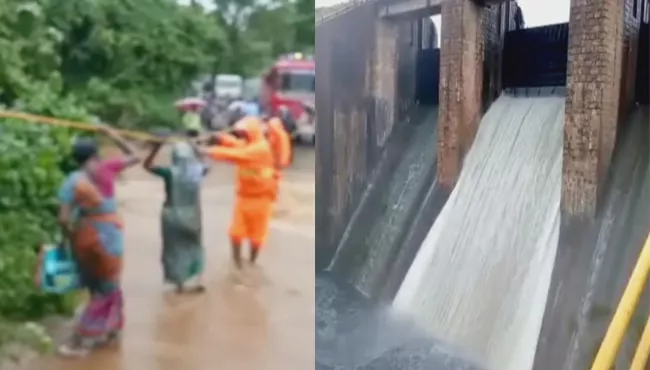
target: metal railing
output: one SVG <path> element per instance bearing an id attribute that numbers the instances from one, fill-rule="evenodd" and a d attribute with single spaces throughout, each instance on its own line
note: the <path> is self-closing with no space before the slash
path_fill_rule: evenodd
<path id="1" fill-rule="evenodd" d="M 645 288 L 650 274 L 650 235 L 648 235 L 640 255 L 614 315 L 592 365 L 591 370 L 609 370 L 613 369 L 620 348 Z M 630 370 L 645 370 L 650 356 L 650 319 L 646 324 L 642 335 L 633 358 Z"/>

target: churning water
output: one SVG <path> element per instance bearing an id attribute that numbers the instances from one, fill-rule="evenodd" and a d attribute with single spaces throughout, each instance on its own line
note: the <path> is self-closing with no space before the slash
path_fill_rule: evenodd
<path id="1" fill-rule="evenodd" d="M 564 107 L 564 97 L 517 97 L 502 95 L 491 107 L 482 120 L 473 145 L 465 159 L 459 181 L 423 243 L 393 303 L 396 311 L 407 313 L 432 335 L 456 348 L 463 355 L 490 370 L 526 370 L 532 367 L 553 267 L 559 235 Z"/>

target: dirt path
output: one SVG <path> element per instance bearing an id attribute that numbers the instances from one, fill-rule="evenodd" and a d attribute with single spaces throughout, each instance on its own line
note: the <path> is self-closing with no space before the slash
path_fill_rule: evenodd
<path id="1" fill-rule="evenodd" d="M 136 168 L 127 174 L 118 191 L 126 224 L 126 263 L 124 277 L 127 323 L 121 344 L 113 348 L 106 348 L 86 359 L 73 361 L 54 358 L 43 358 L 30 365 L 27 370 L 211 370 L 219 369 L 268 370 L 307 369 L 314 367 L 314 153 L 313 149 L 299 149 L 294 167 L 286 173 L 281 197 L 271 230 L 269 244 L 261 255 L 259 269 L 245 271 L 241 284 L 233 280 L 226 233 L 233 203 L 233 170 L 226 165 L 215 165 L 206 182 L 203 193 L 204 231 L 207 259 L 207 294 L 200 296 L 179 296 L 163 291 L 160 262 L 159 214 L 163 199 L 162 183 Z"/>

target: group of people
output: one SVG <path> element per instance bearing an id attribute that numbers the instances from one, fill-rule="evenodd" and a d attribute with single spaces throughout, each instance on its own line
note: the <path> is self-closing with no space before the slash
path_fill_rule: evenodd
<path id="1" fill-rule="evenodd" d="M 279 119 L 248 116 L 237 122 L 230 131 L 212 135 L 207 140 L 199 138 L 192 129 L 184 139 L 172 141 L 171 164 L 167 166 L 154 165 L 154 161 L 165 141 L 153 141 L 151 151 L 143 161 L 144 169 L 164 180 L 166 197 L 161 216 L 162 244 L 162 262 L 165 282 L 174 286 L 177 292 L 203 292 L 205 288 L 201 281 L 204 265 L 204 253 L 201 230 L 200 184 L 209 171 L 208 159 L 233 163 L 237 168 L 236 202 L 229 232 L 233 261 L 237 268 L 243 268 L 242 244 L 248 242 L 250 246 L 249 262 L 254 265 L 266 240 L 273 208 L 277 198 L 283 168 L 289 165 L 291 154 L 291 140 Z M 123 295 L 120 283 L 124 245 L 123 224 L 118 214 L 115 193 L 115 181 L 117 174 L 141 162 L 135 149 L 110 127 L 102 126 L 102 130 L 124 152 L 120 158 L 102 159 L 97 143 L 89 139 L 80 139 L 73 144 L 72 154 L 80 168 L 67 176 L 58 193 L 60 204 L 58 218 L 66 242 L 77 264 L 82 285 L 90 293 L 89 301 L 78 318 L 70 341 L 59 348 L 61 354 L 67 356 L 83 356 L 93 349 L 117 339 L 124 324 Z M 193 278 L 197 283 L 188 285 Z"/>

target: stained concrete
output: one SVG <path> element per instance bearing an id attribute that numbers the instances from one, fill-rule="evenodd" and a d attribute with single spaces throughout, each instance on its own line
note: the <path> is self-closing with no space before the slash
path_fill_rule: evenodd
<path id="1" fill-rule="evenodd" d="M 401 136 L 393 138 L 389 143 L 392 163 L 386 165 L 368 187 L 367 193 L 364 197 L 343 238 L 330 268 L 337 277 L 348 282 L 367 297 L 378 298 L 387 282 L 386 275 L 400 251 L 420 208 L 420 204 L 435 181 L 436 146 L 437 134 L 437 109 L 433 107 L 421 107 L 413 115 Z M 397 280 L 402 278 L 395 274 Z"/>
<path id="2" fill-rule="evenodd" d="M 385 281 L 380 295 L 378 299 L 383 302 L 392 302 L 396 295 L 405 277 L 419 250 L 420 246 L 426 237 L 429 231 L 431 226 L 435 221 L 450 195 L 447 190 L 439 186 L 436 182 L 432 182 L 429 186 L 425 195 L 421 198 L 421 202 L 409 226 L 409 230 L 405 237 L 400 249 L 393 261 L 390 267 L 385 273 Z"/>
<path id="3" fill-rule="evenodd" d="M 535 370 L 557 369 L 562 370 L 579 370 L 588 368 L 599 346 L 650 229 L 650 171 L 648 143 L 648 107 L 638 107 L 619 134 L 606 190 L 597 217 L 579 219 L 563 215 L 557 254 L 549 295 L 535 361 Z M 647 295 L 641 301 L 641 307 L 635 314 L 617 362 L 617 368 L 628 368 L 637 342 L 648 315 L 648 300 Z"/>
<path id="4" fill-rule="evenodd" d="M 159 214 L 163 196 L 162 182 L 138 169 L 126 174 L 118 190 L 122 212 L 126 220 L 126 255 L 124 281 L 127 321 L 121 345 L 104 349 L 85 359 L 74 361 L 50 357 L 39 359 L 23 370 L 210 370 L 221 369 L 266 370 L 309 369 L 314 367 L 314 153 L 313 149 L 302 149 L 296 154 L 294 167 L 286 172 L 278 212 L 272 223 L 269 242 L 261 254 L 259 269 L 247 269 L 239 279 L 232 274 L 228 242 L 226 234 L 233 203 L 233 169 L 226 165 L 216 164 L 206 182 L 203 193 L 204 233 L 207 257 L 206 295 L 180 296 L 164 291 L 160 266 Z M 69 327 L 57 327 L 59 336 L 67 334 Z"/>

